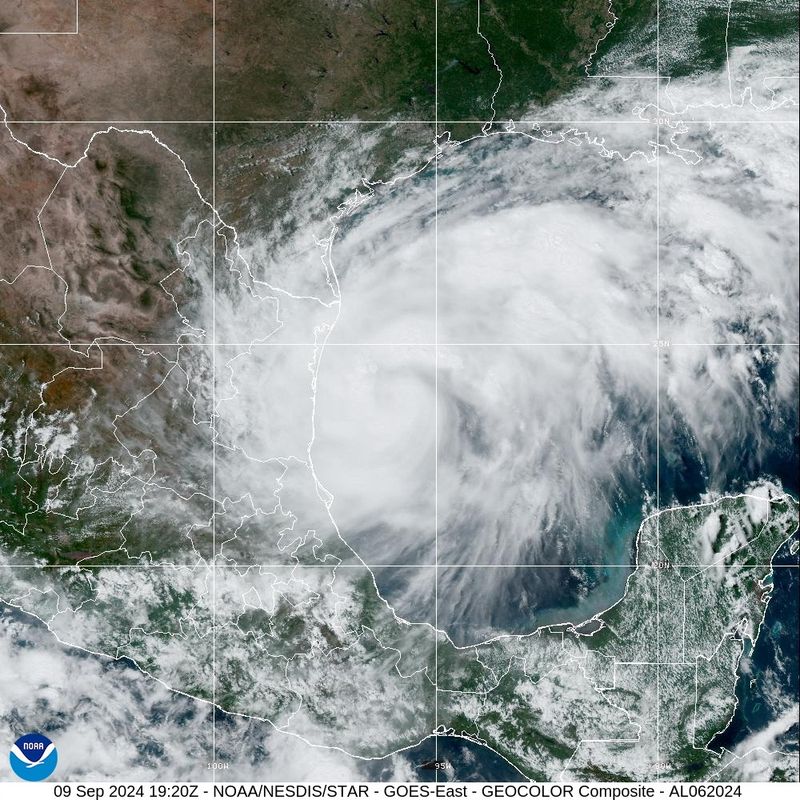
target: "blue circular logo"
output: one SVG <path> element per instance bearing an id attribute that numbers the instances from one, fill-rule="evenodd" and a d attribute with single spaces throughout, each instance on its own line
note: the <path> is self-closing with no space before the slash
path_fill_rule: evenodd
<path id="1" fill-rule="evenodd" d="M 56 748 L 53 742 L 45 736 L 38 733 L 29 733 L 16 740 L 10 751 L 9 758 L 11 768 L 18 777 L 27 781 L 41 781 L 50 776 L 56 768 L 58 758 Z"/>

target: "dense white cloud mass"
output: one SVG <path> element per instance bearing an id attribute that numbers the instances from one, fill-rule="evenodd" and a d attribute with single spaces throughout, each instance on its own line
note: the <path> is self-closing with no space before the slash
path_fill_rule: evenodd
<path id="1" fill-rule="evenodd" d="M 439 165 L 438 438 L 439 555 L 441 563 L 558 563 L 603 559 L 607 525 L 630 504 L 640 505 L 655 492 L 656 402 L 662 403 L 661 449 L 669 469 L 661 491 L 686 490 L 677 463 L 686 458 L 717 487 L 756 477 L 791 428 L 791 400 L 797 384 L 795 350 L 727 346 L 747 342 L 786 343 L 796 340 L 796 129 L 791 126 L 693 127 L 685 140 L 703 159 L 694 165 L 666 152 L 661 157 L 661 255 L 657 265 L 655 220 L 656 180 L 648 126 L 607 132 L 617 153 L 607 158 L 594 135 L 504 133 L 446 148 Z M 429 541 L 434 393 L 428 347 L 399 354 L 382 348 L 333 348 L 326 351 L 320 376 L 316 440 L 312 451 L 319 477 L 335 497 L 332 509 L 344 536 L 372 560 L 391 563 L 405 560 Z M 412 330 L 424 304 L 407 311 L 406 274 L 378 257 L 351 265 L 373 245 L 359 241 L 366 229 L 354 225 L 333 248 L 334 264 L 342 261 L 341 294 L 348 299 L 348 274 L 358 275 L 352 307 L 360 308 L 364 272 L 372 274 L 369 309 L 381 309 L 365 327 L 343 302 L 340 324 L 348 325 L 348 339 L 376 339 L 376 320 L 388 331 Z M 420 270 L 419 242 L 406 236 L 408 202 L 383 198 L 371 210 L 384 220 L 371 223 L 392 263 Z M 661 283 L 661 338 L 711 346 L 662 348 L 659 394 L 656 379 L 656 287 Z M 687 477 L 689 493 L 704 488 Z M 747 475 L 728 467 L 745 462 Z"/>
<path id="2" fill-rule="evenodd" d="M 661 167 L 661 238 L 662 334 L 674 342 L 798 342 L 798 209 L 798 127 L 780 124 L 730 124 L 722 125 L 694 125 L 680 143 L 696 151 L 704 160 L 691 166 L 676 158 L 664 158 Z"/>
<path id="3" fill-rule="evenodd" d="M 578 565 L 630 564 L 633 524 L 659 497 L 663 504 L 741 487 L 764 475 L 790 480 L 796 466 L 798 297 L 798 127 L 786 121 L 794 111 L 790 81 L 764 77 L 789 74 L 781 55 L 740 51 L 723 72 L 671 81 L 656 99 L 654 81 L 592 80 L 552 106 L 550 116 L 614 122 L 492 127 L 464 142 L 440 138 L 436 169 L 425 147 L 404 156 L 402 173 L 389 182 L 363 186 L 335 210 L 380 137 L 340 131 L 312 157 L 294 209 L 282 209 L 264 234 L 221 226 L 216 287 L 205 272 L 196 278 L 207 296 L 215 292 L 215 319 L 190 319 L 226 344 L 213 351 L 214 393 L 193 397 L 197 376 L 165 389 L 165 406 L 178 414 L 177 397 L 191 397 L 194 422 L 215 420 L 214 493 L 225 498 L 215 527 L 205 517 L 188 528 L 194 536 L 211 526 L 228 568 L 241 562 L 290 564 L 301 546 L 310 563 L 334 540 L 340 547 L 323 558 L 358 560 L 336 537 L 340 536 L 369 565 L 413 565 L 404 571 L 375 570 L 375 579 L 399 616 L 431 622 L 433 561 L 439 562 L 438 622 L 459 645 L 502 631 L 534 629 L 542 609 L 585 599 L 603 577 Z M 0 638 L 0 714 L 17 728 L 55 731 L 64 763 L 81 764 L 70 778 L 150 777 L 156 760 L 161 778 L 204 778 L 209 748 L 208 706 L 170 694 L 138 673 L 64 651 L 41 633 L 6 615 Z M 356 780 L 365 770 L 337 753 L 312 750 L 299 739 L 273 736 L 268 726 L 225 717 L 219 729 L 218 755 L 232 762 L 231 778 L 267 778 L 274 761 L 283 780 Z M 154 517 L 175 516 L 182 504 L 158 484 L 147 488 L 159 500 Z M 774 723 L 745 746 L 770 746 L 786 729 L 782 707 Z M 401 704 L 372 678 L 365 649 L 361 683 L 401 710 Z M 330 618 L 344 600 L 328 585 L 315 587 Z M 399 755 L 381 767 L 401 779 L 410 776 L 411 762 Z M 141 428 L 166 420 L 161 408 L 142 403 Z M 108 578 L 100 602 L 130 590 L 125 580 Z M 743 775 L 759 776 L 771 763 L 754 757 L 741 765 Z M 140 583 L 138 601 L 152 607 L 161 602 Z M 80 627 L 78 610 L 59 622 L 87 635 Z M 280 711 L 318 733 L 298 709 Z M 139 742 L 130 735 L 131 720 L 148 735 Z M 732 122 L 760 114 L 758 125 Z M 196 239 L 195 267 L 206 246 Z"/>
<path id="4" fill-rule="evenodd" d="M 331 343 L 382 343 L 386 344 L 431 343 L 435 339 L 436 283 L 434 221 L 436 203 L 433 169 L 429 168 L 393 185 L 375 187 L 375 195 L 343 223 L 334 245 L 333 262 L 340 285 L 348 287 L 341 294 L 341 313 L 330 339 Z"/>
<path id="5" fill-rule="evenodd" d="M 59 780 L 88 781 L 151 781 L 156 774 L 161 781 L 211 781 L 213 713 L 210 705 L 175 693 L 126 662 L 113 662 L 59 644 L 48 632 L 16 612 L 3 611 L 0 617 L 0 723 L 18 735 L 35 730 L 45 730 L 58 747 L 59 761 L 56 776 Z M 229 765 L 218 775 L 227 780 L 340 781 L 363 781 L 365 765 L 337 751 L 313 747 L 298 738 L 279 734 L 268 724 L 218 713 L 216 727 L 217 762 Z M 403 760 L 388 760 L 388 770 L 403 769 Z M 0 772 L 0 782 L 5 778 L 5 765 Z"/>
<path id="6" fill-rule="evenodd" d="M 581 563 L 590 552 L 593 560 L 602 559 L 605 521 L 628 500 L 639 497 L 653 453 L 655 397 L 655 365 L 650 348 L 445 347 L 439 356 L 440 420 L 439 478 L 440 556 L 447 563 Z"/>
<path id="7" fill-rule="evenodd" d="M 795 348 L 749 346 L 793 343 L 797 338 L 797 127 L 790 125 L 694 125 L 670 129 L 660 157 L 660 254 L 657 250 L 655 133 L 649 125 L 632 124 L 566 130 L 503 132 L 444 147 L 439 166 L 436 332 L 439 345 L 434 379 L 430 348 L 328 348 L 322 358 L 313 459 L 320 479 L 334 497 L 332 512 L 343 534 L 370 563 L 414 563 L 430 550 L 434 409 L 438 412 L 438 523 L 440 564 L 627 562 L 625 547 L 610 553 L 631 509 L 651 502 L 656 493 L 656 405 L 661 405 L 662 499 L 695 497 L 709 485 L 721 490 L 778 471 L 791 448 L 797 373 Z M 370 207 L 371 225 L 344 226 L 332 250 L 344 300 L 338 325 L 346 326 L 348 341 L 393 341 L 399 332 L 419 330 L 430 301 L 416 277 L 427 273 L 418 238 L 409 237 L 409 196 L 419 196 L 425 178 L 416 175 L 413 186 L 382 196 Z M 520 582 L 519 574 L 488 572 L 481 601 L 485 614 L 492 602 L 515 605 L 504 586 Z M 448 574 L 454 614 L 476 604 L 469 570 Z M 526 601 L 532 609 L 545 602 L 564 578 L 553 571 L 526 583 Z M 415 608 L 413 583 L 404 607 Z M 367 300 L 370 316 L 365 323 L 361 303 Z M 654 348 L 658 336 L 672 347 Z"/>
<path id="8" fill-rule="evenodd" d="M 318 476 L 333 496 L 332 513 L 346 539 L 368 563 L 433 563 L 435 531 L 435 358 L 432 346 L 404 347 L 360 347 L 328 347 L 323 358 L 318 385 L 316 439 L 312 453 Z"/>
<path id="9" fill-rule="evenodd" d="M 799 98 L 797 73 L 790 65 L 797 62 L 797 34 L 792 38 L 758 47 L 730 47 L 727 62 L 723 70 L 670 81 L 664 90 L 662 106 L 667 113 L 676 113 L 687 118 L 708 119 L 710 111 L 716 115 L 712 118 L 757 119 L 761 112 L 768 111 L 774 116 L 785 119 L 796 118 L 797 104 Z"/>
<path id="10" fill-rule="evenodd" d="M 62 647 L 49 633 L 22 616 L 5 611 L 0 616 L 0 720 L 19 735 L 34 730 L 47 731 L 59 750 L 58 777 L 63 780 L 150 780 L 155 769 L 167 780 L 201 780 L 205 778 L 210 742 L 209 709 L 194 701 L 179 696 L 124 663 L 113 663 Z"/>
<path id="11" fill-rule="evenodd" d="M 415 290 L 438 265 L 420 258 L 418 239 L 407 236 L 408 195 L 423 193 L 424 172 L 368 208 L 380 239 L 363 241 L 364 225 L 345 226 L 333 249 L 333 262 L 339 272 L 343 301 L 339 325 L 348 329 L 347 342 L 402 341 L 426 316 L 431 329 L 438 323 L 439 341 L 457 344 L 438 350 L 438 378 L 431 337 L 417 347 L 328 347 L 323 357 L 318 386 L 316 437 L 312 453 L 319 477 L 334 497 L 332 511 L 344 535 L 370 563 L 430 563 L 434 526 L 435 416 L 438 379 L 440 562 L 445 563 L 513 563 L 533 557 L 572 560 L 577 549 L 564 538 L 578 518 L 588 529 L 583 541 L 604 544 L 603 528 L 613 507 L 626 504 L 632 480 L 637 504 L 647 442 L 654 436 L 655 360 L 650 346 L 655 336 L 655 173 L 647 136 L 649 130 L 618 130 L 625 146 L 642 145 L 641 155 L 605 159 L 596 138 L 551 134 L 494 136 L 447 148 L 439 166 L 438 315 L 428 293 Z M 557 344 L 565 341 L 591 347 L 507 347 L 502 345 Z M 593 455 L 584 451 L 586 437 L 599 439 Z M 623 459 L 627 465 L 617 475 L 606 467 Z M 597 386 L 598 376 L 605 384 L 596 394 L 575 389 Z M 363 293 L 366 273 L 374 289 L 368 298 Z M 476 342 L 500 345 L 492 348 L 459 346 Z M 598 496 L 597 482 L 603 483 L 609 497 Z"/>

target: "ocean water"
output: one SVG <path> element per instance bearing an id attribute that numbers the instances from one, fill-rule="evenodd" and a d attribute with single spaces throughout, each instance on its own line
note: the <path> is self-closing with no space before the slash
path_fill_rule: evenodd
<path id="1" fill-rule="evenodd" d="M 577 582 L 572 576 L 565 576 L 562 592 L 558 594 L 560 603 L 539 609 L 536 614 L 535 622 L 537 626 L 566 622 L 579 623 L 606 609 L 618 601 L 625 592 L 627 578 L 632 572 L 636 559 L 635 547 L 636 537 L 642 521 L 642 505 L 630 505 L 615 517 L 605 531 L 604 561 L 608 566 L 583 567 L 575 571 L 581 576 Z"/>
<path id="2" fill-rule="evenodd" d="M 414 777 L 419 782 L 480 782 L 485 781 L 508 782 L 526 782 L 527 778 L 494 751 L 477 743 L 458 737 L 438 736 L 438 753 L 436 738 L 432 737 L 426 740 L 416 747 L 403 752 L 403 757 L 411 766 Z M 390 758 L 373 763 L 368 769 L 369 780 L 391 780 L 393 763 Z M 437 763 L 445 768 L 437 768 Z"/>
<path id="3" fill-rule="evenodd" d="M 779 715 L 779 710 L 786 704 L 797 703 L 800 695 L 798 660 L 798 637 L 800 633 L 800 572 L 797 553 L 791 554 L 791 541 L 784 545 L 773 560 L 776 567 L 773 571 L 773 593 L 769 602 L 760 634 L 748 658 L 747 672 L 741 675 L 736 688 L 738 706 L 728 729 L 713 740 L 712 747 L 735 750 L 745 739 L 763 729 Z M 781 749 L 796 752 L 798 748 L 798 720 L 776 743 Z M 798 542 L 796 535 L 792 541 Z"/>
<path id="4" fill-rule="evenodd" d="M 711 745 L 713 749 L 727 748 L 734 751 L 739 744 L 768 725 L 779 715 L 783 703 L 796 703 L 800 692 L 799 677 L 798 637 L 800 633 L 800 572 L 797 552 L 791 553 L 792 541 L 785 544 L 774 558 L 773 591 L 760 634 L 749 656 L 748 674 L 740 677 L 735 690 L 739 704 L 732 720 L 726 731 L 715 738 Z M 438 761 L 448 763 L 444 770 L 435 768 L 436 748 L 432 738 L 403 754 L 412 766 L 416 779 L 422 781 L 525 781 L 525 777 L 492 750 L 464 739 L 441 736 L 438 742 Z M 775 743 L 781 750 L 798 752 L 798 722 Z M 378 779 L 386 767 L 377 762 L 374 778 Z M 565 613 L 565 608 L 553 612 Z M 574 616 L 566 609 L 569 619 Z"/>
<path id="5" fill-rule="evenodd" d="M 778 551 L 773 559 L 773 589 L 759 637 L 742 665 L 748 672 L 741 675 L 736 687 L 738 707 L 727 729 L 712 741 L 711 748 L 735 750 L 740 743 L 762 730 L 781 714 L 782 709 L 797 703 L 800 697 L 798 640 L 800 636 L 800 571 L 797 548 L 799 540 L 797 534 Z M 493 751 L 478 744 L 452 737 L 439 737 L 439 762 L 447 761 L 448 767 L 444 772 L 433 767 L 435 750 L 432 738 L 405 754 L 413 765 L 416 778 L 423 781 L 520 780 L 526 779 Z M 576 592 L 573 578 L 565 579 L 560 604 L 536 610 L 535 621 L 537 625 L 566 621 L 579 622 L 606 608 L 622 595 L 630 569 L 595 567 L 583 570 L 583 591 Z M 641 511 L 629 508 L 606 533 L 610 553 L 614 553 L 618 564 L 626 557 L 633 565 L 635 536 L 641 522 Z M 684 502 L 696 502 L 704 489 L 701 484 L 691 486 L 681 483 L 669 487 L 669 495 Z M 800 720 L 774 743 L 784 751 L 797 752 Z M 796 485 L 784 459 L 771 471 L 796 498 Z M 510 627 L 520 630 L 525 627 L 525 621 L 517 619 Z"/>

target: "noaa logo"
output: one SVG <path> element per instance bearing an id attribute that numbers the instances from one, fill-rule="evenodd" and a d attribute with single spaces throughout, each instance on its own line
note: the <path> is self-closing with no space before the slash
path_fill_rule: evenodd
<path id="1" fill-rule="evenodd" d="M 11 749 L 9 756 L 10 765 L 16 775 L 26 781 L 42 781 L 51 775 L 57 766 L 57 752 L 54 743 L 43 735 L 36 733 L 29 733 L 17 739 Z"/>

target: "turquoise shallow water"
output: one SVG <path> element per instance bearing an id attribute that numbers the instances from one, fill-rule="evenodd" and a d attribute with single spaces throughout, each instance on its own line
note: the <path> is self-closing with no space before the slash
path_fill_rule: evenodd
<path id="1" fill-rule="evenodd" d="M 562 603 L 537 610 L 534 621 L 536 626 L 564 622 L 579 623 L 604 610 L 619 600 L 624 593 L 626 580 L 635 564 L 635 539 L 642 520 L 641 505 L 627 507 L 606 529 L 603 563 L 610 566 L 577 567 L 570 570 L 571 574 L 565 570 L 564 592 L 560 595 Z M 580 581 L 571 580 L 573 574 L 581 575 Z"/>

